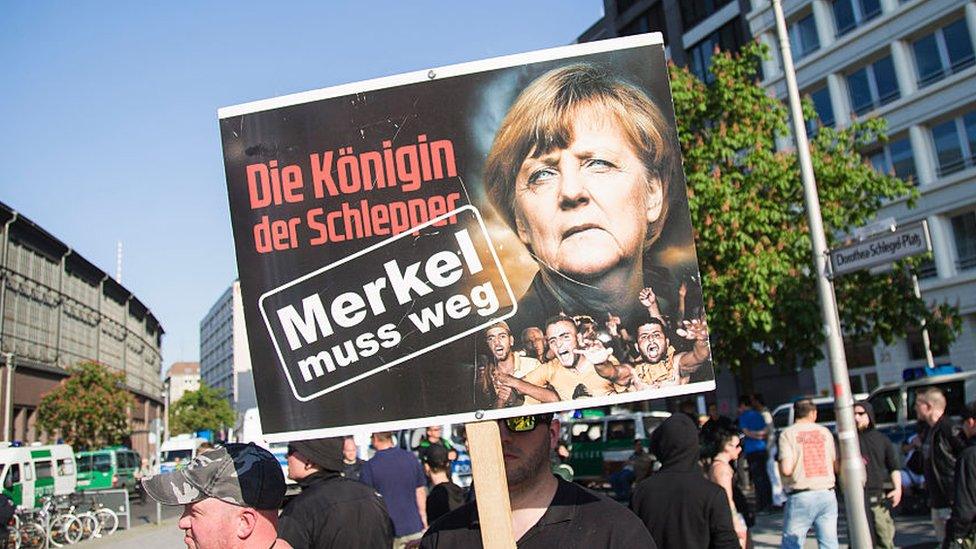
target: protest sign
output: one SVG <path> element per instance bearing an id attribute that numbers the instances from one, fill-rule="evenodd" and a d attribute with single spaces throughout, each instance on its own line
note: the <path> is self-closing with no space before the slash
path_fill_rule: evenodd
<path id="1" fill-rule="evenodd" d="M 230 206 L 248 338 L 263 429 L 269 441 L 341 435 L 360 429 L 386 430 L 448 422 L 465 422 L 638 401 L 714 389 L 714 382 L 701 289 L 661 37 L 653 34 L 547 50 L 428 70 L 228 107 L 219 112 Z"/>

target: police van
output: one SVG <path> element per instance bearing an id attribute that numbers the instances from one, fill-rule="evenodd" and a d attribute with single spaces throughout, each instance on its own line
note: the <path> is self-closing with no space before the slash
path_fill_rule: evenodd
<path id="1" fill-rule="evenodd" d="M 38 508 L 40 498 L 49 495 L 66 495 L 76 491 L 77 477 L 75 458 L 72 448 L 67 444 L 49 445 L 15 446 L 6 443 L 0 443 L 0 475 L 2 479 L 3 493 L 12 499 L 16 506 L 26 508 Z"/>
<path id="2" fill-rule="evenodd" d="M 916 430 L 917 420 L 914 408 L 917 392 L 932 387 L 937 387 L 945 394 L 947 403 L 946 415 L 957 420 L 968 402 L 976 401 L 976 370 L 938 375 L 929 375 L 895 384 L 889 384 L 875 389 L 867 399 L 874 409 L 876 427 L 897 443 L 905 442 Z"/>
<path id="3" fill-rule="evenodd" d="M 651 432 L 672 414 L 667 412 L 653 411 L 606 415 L 585 415 L 580 418 L 564 421 L 562 426 L 563 438 L 568 438 L 570 455 L 568 462 L 574 473 L 574 481 L 597 488 L 608 486 L 607 481 L 612 474 L 623 468 L 634 453 L 638 442 L 646 450 Z"/>
<path id="4" fill-rule="evenodd" d="M 161 455 L 160 472 L 165 473 L 184 467 L 196 456 L 197 450 L 206 440 L 195 436 L 191 434 L 181 434 L 170 438 L 162 443 L 160 450 Z"/>

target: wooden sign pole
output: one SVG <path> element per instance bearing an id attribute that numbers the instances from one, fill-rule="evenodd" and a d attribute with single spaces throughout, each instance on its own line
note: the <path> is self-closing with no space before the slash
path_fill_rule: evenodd
<path id="1" fill-rule="evenodd" d="M 472 470 L 483 545 L 485 549 L 516 549 L 512 526 L 511 509 L 498 424 L 493 420 L 466 424 L 466 434 L 472 465 Z"/>

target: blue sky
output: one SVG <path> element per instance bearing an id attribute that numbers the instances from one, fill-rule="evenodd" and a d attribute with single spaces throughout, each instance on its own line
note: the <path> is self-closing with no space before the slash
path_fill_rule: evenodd
<path id="1" fill-rule="evenodd" d="M 602 15 L 601 0 L 462 2 L 173 2 L 153 6 L 140 2 L 12 2 L 0 2 L 0 122 L 0 199 L 46 229 L 105 271 L 115 274 L 117 240 L 124 242 L 123 284 L 149 306 L 166 329 L 163 346 L 164 368 L 175 361 L 199 359 L 199 321 L 237 275 L 232 241 L 216 113 L 218 107 L 397 73 L 568 44 Z"/>

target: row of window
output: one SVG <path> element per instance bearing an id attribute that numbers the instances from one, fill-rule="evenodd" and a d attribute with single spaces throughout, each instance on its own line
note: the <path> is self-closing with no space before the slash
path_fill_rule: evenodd
<path id="1" fill-rule="evenodd" d="M 683 26 L 686 31 L 718 11 L 720 9 L 731 2 L 733 0 L 683 0 L 678 2 L 680 9 Z"/>
<path id="2" fill-rule="evenodd" d="M 976 57 L 965 19 L 958 19 L 912 41 L 911 47 L 915 62 L 916 78 L 919 87 L 924 87 L 971 66 L 976 62 Z M 860 76 L 857 100 L 852 97 L 852 107 L 869 110 L 886 102 L 898 98 L 897 82 L 890 57 L 886 57 L 864 69 L 865 73 Z M 820 43 L 814 17 L 811 13 L 790 25 L 788 32 L 793 56 L 797 61 L 819 49 Z M 877 6 L 877 0 L 837 0 L 834 4 L 835 18 L 838 11 L 838 5 L 849 6 L 842 10 L 847 13 L 851 6 L 868 6 L 857 8 L 856 12 Z M 846 22 L 844 28 L 847 33 L 853 28 Z M 867 11 L 862 13 L 872 13 L 871 19 L 881 12 Z M 838 23 L 838 33 L 842 27 Z M 877 74 L 867 74 L 869 70 Z M 872 78 L 877 84 L 871 84 Z"/>
<path id="3" fill-rule="evenodd" d="M 710 84 L 715 78 L 710 72 L 711 60 L 717 46 L 722 51 L 737 51 L 745 41 L 739 20 L 734 19 L 706 37 L 688 50 L 689 62 L 689 68 L 699 79 Z"/>
<path id="4" fill-rule="evenodd" d="M 844 337 L 844 349 L 849 369 L 855 369 L 876 366 L 873 345 L 870 341 L 862 340 L 855 340 Z M 909 360 L 917 361 L 926 359 L 923 336 L 921 331 L 916 328 L 912 328 L 907 331 L 904 342 Z M 937 339 L 930 339 L 930 350 L 934 358 L 942 358 L 949 356 L 949 346 L 944 341 Z M 866 389 L 857 390 L 852 385 L 852 392 L 868 392 L 875 386 L 868 380 L 863 380 L 868 381 Z"/>

